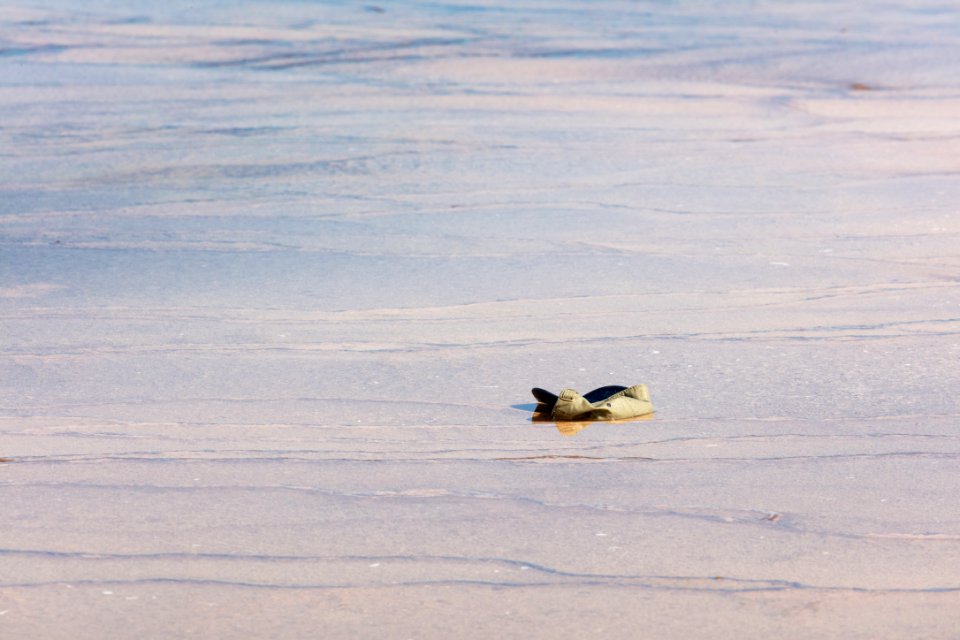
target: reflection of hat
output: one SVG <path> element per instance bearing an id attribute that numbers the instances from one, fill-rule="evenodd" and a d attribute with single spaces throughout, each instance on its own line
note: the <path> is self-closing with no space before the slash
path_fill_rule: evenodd
<path id="1" fill-rule="evenodd" d="M 563 436 L 573 436 L 589 426 L 590 426 L 591 422 L 584 422 L 563 421 L 555 423 L 558 430 Z"/>
<path id="2" fill-rule="evenodd" d="M 558 396 L 539 388 L 532 389 L 533 396 L 544 406 L 538 407 L 539 413 L 550 413 L 552 420 L 576 420 L 580 421 L 599 420 L 607 421 L 633 418 L 654 413 L 647 386 L 640 384 L 629 388 L 621 386 L 607 386 L 596 389 L 583 395 L 572 389 L 564 389 Z"/>

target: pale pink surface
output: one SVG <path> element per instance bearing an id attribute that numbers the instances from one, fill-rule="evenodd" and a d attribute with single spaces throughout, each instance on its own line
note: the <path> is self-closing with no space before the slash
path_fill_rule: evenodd
<path id="1" fill-rule="evenodd" d="M 341 5 L 316 3 L 112 3 L 108 11 L 61 0 L 0 7 L 0 378 L 0 638 L 426 638 L 955 637 L 960 609 L 960 401 L 960 235 L 958 18 L 949 3 L 535 3 Z M 649 422 L 592 426 L 570 437 L 530 419 L 529 387 L 578 387 L 648 383 L 658 414 Z"/>

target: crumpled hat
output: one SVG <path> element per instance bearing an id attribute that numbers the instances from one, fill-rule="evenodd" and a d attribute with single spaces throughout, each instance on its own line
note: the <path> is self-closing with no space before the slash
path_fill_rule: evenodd
<path id="1" fill-rule="evenodd" d="M 564 389 L 558 396 L 539 388 L 532 388 L 532 393 L 539 403 L 538 412 L 549 415 L 555 421 L 604 421 L 634 418 L 650 414 L 654 411 L 647 388 L 643 383 L 630 387 L 612 385 L 599 388 L 582 395 L 572 389 Z"/>

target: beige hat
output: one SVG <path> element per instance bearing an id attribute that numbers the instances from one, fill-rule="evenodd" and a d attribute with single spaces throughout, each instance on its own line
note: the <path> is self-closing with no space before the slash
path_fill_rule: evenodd
<path id="1" fill-rule="evenodd" d="M 564 389 L 558 396 L 539 388 L 532 389 L 532 393 L 540 403 L 538 412 L 549 415 L 553 420 L 598 421 L 605 421 L 627 419 L 652 414 L 654 410 L 646 385 L 640 384 L 628 388 L 621 386 L 607 386 L 596 389 L 583 395 L 572 389 Z"/>

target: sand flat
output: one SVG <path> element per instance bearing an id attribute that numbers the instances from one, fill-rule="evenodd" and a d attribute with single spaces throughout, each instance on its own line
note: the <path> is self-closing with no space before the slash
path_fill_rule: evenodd
<path id="1" fill-rule="evenodd" d="M 957 179 L 960 19 L 947 2 L 693 4 L 578 2 L 144 3 L 128 0 L 92 7 L 69 0 L 19 0 L 0 10 L 0 501 L 0 638 L 754 638 L 954 638 L 960 621 L 960 401 L 960 183 Z M 658 413 L 650 420 L 564 429 L 531 419 L 533 386 L 578 389 L 646 382 Z"/>

